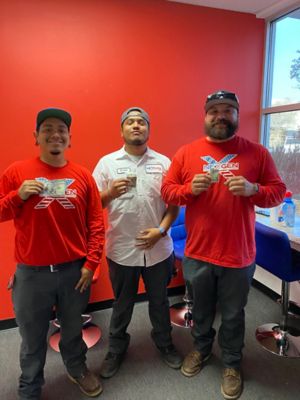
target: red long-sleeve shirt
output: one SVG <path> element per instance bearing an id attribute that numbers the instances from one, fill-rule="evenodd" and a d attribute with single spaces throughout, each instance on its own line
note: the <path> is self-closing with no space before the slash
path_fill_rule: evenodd
<path id="1" fill-rule="evenodd" d="M 263 146 L 251 142 L 241 137 L 236 136 L 227 142 L 212 142 L 204 138 L 200 139 L 182 147 L 175 155 L 161 188 L 162 196 L 167 204 L 186 205 L 186 222 L 187 238 L 185 252 L 186 256 L 226 267 L 244 267 L 251 264 L 255 258 L 255 217 L 254 204 L 263 207 L 274 207 L 282 202 L 286 188 L 279 176 L 271 156 Z M 247 197 L 233 195 L 224 184 L 225 180 L 232 176 L 244 176 L 250 183 L 259 183 L 259 192 L 253 196 Z M 219 181 L 211 185 L 208 190 L 203 192 L 198 196 L 193 195 L 191 189 L 191 182 L 195 174 L 207 173 L 212 165 L 219 171 Z"/>
<path id="2" fill-rule="evenodd" d="M 94 180 L 88 170 L 77 164 L 69 162 L 64 167 L 53 167 L 43 162 L 38 158 L 16 162 L 9 167 L 0 178 L 0 222 L 13 219 L 16 231 L 15 242 L 15 257 L 17 262 L 32 265 L 47 265 L 67 262 L 86 257 L 85 267 L 94 271 L 100 262 L 104 241 L 104 230 L 103 217 L 99 193 Z M 32 195 L 25 202 L 18 196 L 18 189 L 25 180 L 41 180 L 47 189 L 39 195 Z"/>

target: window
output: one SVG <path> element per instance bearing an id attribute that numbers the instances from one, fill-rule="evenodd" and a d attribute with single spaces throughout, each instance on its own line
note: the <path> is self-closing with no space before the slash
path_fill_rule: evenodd
<path id="1" fill-rule="evenodd" d="M 265 76 L 262 115 L 262 142 L 270 151 L 273 157 L 282 178 L 285 181 L 287 188 L 293 192 L 293 198 L 300 200 L 300 39 L 300 8 L 269 22 L 266 57 L 265 63 L 266 67 Z"/>

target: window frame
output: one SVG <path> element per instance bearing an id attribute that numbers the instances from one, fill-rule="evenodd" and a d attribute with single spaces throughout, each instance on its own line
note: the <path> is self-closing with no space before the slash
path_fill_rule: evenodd
<path id="1" fill-rule="evenodd" d="M 267 117 L 273 114 L 294 111 L 300 111 L 300 102 L 287 104 L 278 106 L 270 106 L 273 81 L 274 55 L 275 42 L 276 22 L 282 18 L 295 11 L 300 9 L 299 4 L 298 6 L 294 6 L 270 17 L 266 21 L 265 49 L 263 74 L 262 85 L 260 128 L 260 141 L 264 146 L 268 148 L 270 132 L 270 118 Z"/>

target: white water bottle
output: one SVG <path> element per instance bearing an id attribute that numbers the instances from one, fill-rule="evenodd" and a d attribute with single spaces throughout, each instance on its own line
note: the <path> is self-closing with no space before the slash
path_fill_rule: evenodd
<path id="1" fill-rule="evenodd" d="M 292 198 L 292 192 L 288 191 L 287 190 L 282 207 L 283 220 L 284 220 L 286 226 L 291 227 L 293 227 L 295 223 L 296 206 Z"/>

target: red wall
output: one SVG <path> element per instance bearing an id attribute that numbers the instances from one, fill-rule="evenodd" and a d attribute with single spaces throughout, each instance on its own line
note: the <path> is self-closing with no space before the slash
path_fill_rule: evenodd
<path id="1" fill-rule="evenodd" d="M 0 48 L 1 52 L 0 73 L 0 105 L 2 154 L 0 160 L 0 173 L 14 160 L 28 158 L 37 153 L 32 136 L 37 111 L 44 107 L 55 106 L 68 109 L 73 115 L 74 122 L 72 127 L 73 139 L 69 157 L 92 170 L 100 157 L 120 147 L 119 120 L 121 112 L 126 108 L 133 105 L 141 106 L 149 112 L 152 120 L 151 147 L 171 157 L 179 146 L 202 135 L 203 115 L 203 104 L 207 94 L 221 88 L 232 90 L 238 93 L 241 105 L 241 120 L 240 135 L 258 141 L 260 93 L 264 35 L 264 21 L 255 19 L 254 15 L 186 5 L 159 0 L 25 0 L 1 0 L 0 5 Z M 15 268 L 13 256 L 13 225 L 9 222 L 0 225 L 0 319 L 13 318 L 13 312 L 9 293 L 6 288 L 8 278 Z M 94 287 L 92 301 L 100 301 L 112 297 L 105 264 L 98 282 Z"/>

